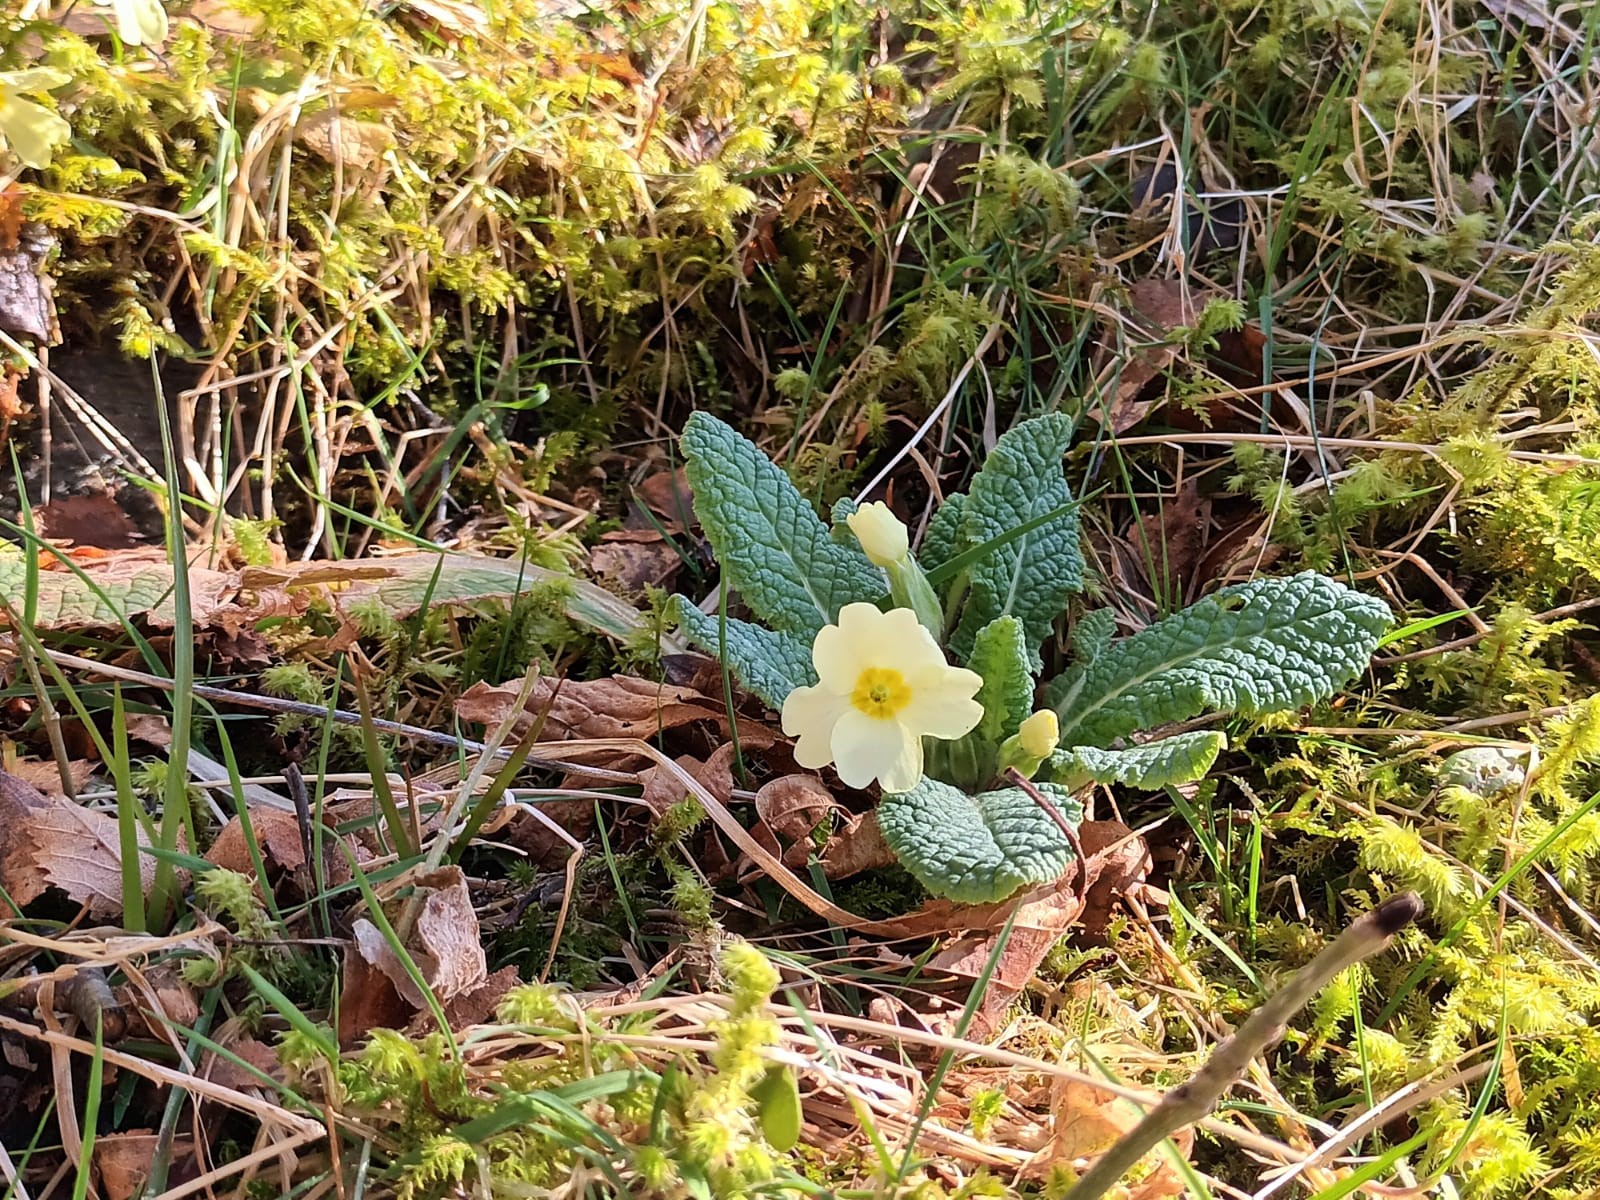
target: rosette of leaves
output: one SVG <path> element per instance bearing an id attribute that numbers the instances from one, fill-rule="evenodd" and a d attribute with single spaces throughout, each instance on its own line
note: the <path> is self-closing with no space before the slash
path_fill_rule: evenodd
<path id="1" fill-rule="evenodd" d="M 982 677 L 983 720 L 965 739 L 929 743 L 925 778 L 909 792 L 884 795 L 877 814 L 885 839 L 906 867 L 934 894 L 967 903 L 993 902 L 1023 887 L 1050 882 L 1070 866 L 1073 850 L 1055 820 L 1019 787 L 996 787 L 999 749 L 1042 700 L 1059 714 L 1061 746 L 1040 768 L 1040 789 L 1071 824 L 1082 818 L 1075 794 L 1096 781 L 1152 791 L 1201 778 L 1226 743 L 1223 732 L 1211 729 L 1158 735 L 1161 729 L 1209 715 L 1263 716 L 1323 701 L 1363 670 L 1392 616 L 1384 603 L 1314 573 L 1233 585 L 1124 639 L 1115 640 L 1109 609 L 1079 618 L 1073 633 L 1074 664 L 1041 686 L 1042 647 L 1084 581 L 1077 508 L 1061 466 L 1074 430 L 1070 418 L 1055 413 L 1023 422 L 1001 437 L 964 494 L 953 495 L 934 513 L 918 557 L 943 606 L 946 650 Z M 678 616 L 687 638 L 724 661 L 743 686 L 777 709 L 792 689 L 817 682 L 811 663 L 811 640 L 849 602 L 889 603 L 887 578 L 866 557 L 842 522 L 853 506 L 836 505 L 832 531 L 790 481 L 758 448 L 715 417 L 696 412 L 685 427 L 682 448 L 700 522 L 721 563 L 725 582 L 759 621 L 707 614 L 679 596 Z"/>

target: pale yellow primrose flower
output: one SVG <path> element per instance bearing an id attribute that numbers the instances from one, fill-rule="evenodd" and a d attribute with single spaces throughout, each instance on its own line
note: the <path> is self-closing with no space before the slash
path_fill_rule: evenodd
<path id="1" fill-rule="evenodd" d="M 1059 718 L 1053 709 L 1044 709 L 1034 713 L 1023 721 L 1018 730 L 1020 748 L 1030 757 L 1042 759 L 1050 754 L 1056 749 L 1059 739 Z"/>
<path id="2" fill-rule="evenodd" d="M 71 78 L 67 73 L 49 68 L 32 68 L 0 73 L 0 135 L 24 165 L 40 170 L 49 165 L 55 147 L 68 141 L 72 133 L 69 124 L 55 112 L 24 97 L 25 93 L 41 93 L 66 84 Z"/>
<path id="3" fill-rule="evenodd" d="M 160 0 L 93 0 L 98 6 L 112 8 L 115 19 L 118 37 L 128 45 L 158 44 L 165 40 L 169 28 L 167 15 Z"/>
<path id="4" fill-rule="evenodd" d="M 916 785 L 923 773 L 923 736 L 956 740 L 972 730 L 983 716 L 983 706 L 973 697 L 983 683 L 975 671 L 949 666 L 941 649 L 910 609 L 897 608 L 885 613 L 868 603 L 852 603 L 841 609 L 837 623 L 819 630 L 811 652 L 820 683 L 794 689 L 783 704 L 782 725 L 785 734 L 798 738 L 794 759 L 802 767 L 814 770 L 833 763 L 845 785 L 861 789 L 876 779 L 886 792 L 906 792 Z"/>
<path id="5" fill-rule="evenodd" d="M 884 502 L 878 501 L 863 505 L 845 519 L 871 563 L 881 568 L 887 568 L 904 560 L 909 552 L 909 537 L 907 528 L 893 513 Z"/>

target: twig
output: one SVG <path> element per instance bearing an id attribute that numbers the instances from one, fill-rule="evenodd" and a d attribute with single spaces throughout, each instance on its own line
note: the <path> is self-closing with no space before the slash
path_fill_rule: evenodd
<path id="1" fill-rule="evenodd" d="M 1356 921 L 1258 1008 L 1236 1032 L 1220 1043 L 1200 1070 L 1186 1082 L 1166 1093 L 1133 1129 L 1116 1142 L 1067 1193 L 1067 1200 L 1098 1200 L 1165 1138 L 1210 1113 L 1227 1089 L 1245 1073 L 1254 1057 L 1280 1037 L 1287 1023 L 1300 1008 L 1344 969 L 1387 948 L 1394 936 L 1420 916 L 1424 906 L 1416 893 L 1408 892 L 1388 899 Z"/>
<path id="2" fill-rule="evenodd" d="M 1042 793 L 1035 784 L 1024 776 L 1014 767 L 1009 767 L 1004 774 L 1004 779 L 1025 792 L 1046 815 L 1050 817 L 1067 839 L 1075 854 L 1078 867 L 1078 876 L 1075 882 L 1075 894 L 1077 899 L 1082 900 L 1086 894 L 1088 886 L 1088 865 L 1081 841 L 1076 831 L 1054 805 Z"/>

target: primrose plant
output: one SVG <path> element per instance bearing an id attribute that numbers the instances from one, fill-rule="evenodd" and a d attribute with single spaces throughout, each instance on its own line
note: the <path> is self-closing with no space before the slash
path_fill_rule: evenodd
<path id="1" fill-rule="evenodd" d="M 987 903 L 1059 877 L 1072 862 L 1072 844 L 1054 817 L 1021 787 L 1002 785 L 1013 767 L 1072 825 L 1083 816 L 1076 795 L 1096 781 L 1153 790 L 1202 778 L 1226 743 L 1218 729 L 1150 732 L 1212 714 L 1266 715 L 1323 700 L 1363 670 L 1392 616 L 1385 604 L 1314 573 L 1231 586 L 1128 637 L 1114 641 L 1110 609 L 1079 616 L 1072 630 L 1073 665 L 1040 686 L 1041 648 L 1084 580 L 1077 507 L 1061 468 L 1074 428 L 1060 413 L 1025 421 L 1000 438 L 965 494 L 952 495 L 932 517 L 918 557 L 911 553 L 906 527 L 881 503 L 835 506 L 831 531 L 787 478 L 756 446 L 707 413 L 689 419 L 681 443 L 699 519 L 721 563 L 724 579 L 763 624 L 703 612 L 680 597 L 678 615 L 688 639 L 721 658 L 743 685 L 779 711 L 801 767 L 833 766 L 849 787 L 881 786 L 878 822 L 891 849 L 929 891 L 960 902 Z"/>

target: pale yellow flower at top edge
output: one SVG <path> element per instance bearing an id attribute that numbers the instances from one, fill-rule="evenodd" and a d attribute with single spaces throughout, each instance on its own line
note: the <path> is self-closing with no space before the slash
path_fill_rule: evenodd
<path id="1" fill-rule="evenodd" d="M 1060 734 L 1059 720 L 1055 710 L 1044 709 L 1034 713 L 1023 721 L 1018 730 L 1020 746 L 1029 757 L 1041 759 L 1049 755 L 1056 749 Z"/>
<path id="2" fill-rule="evenodd" d="M 846 786 L 863 789 L 876 779 L 885 792 L 907 792 L 923 777 L 923 736 L 954 740 L 973 730 L 983 715 L 983 707 L 974 697 L 983 681 L 974 671 L 948 665 L 941 649 L 910 609 L 897 608 L 884 613 L 870 603 L 853 603 L 841 609 L 837 623 L 820 629 L 813 643 L 813 662 L 819 678 L 818 685 L 796 688 L 783 703 L 782 726 L 785 733 L 796 738 L 795 759 L 800 766 L 815 770 L 832 763 Z"/>
<path id="3" fill-rule="evenodd" d="M 93 0 L 98 6 L 111 8 L 115 17 L 118 37 L 129 45 L 158 44 L 164 41 L 169 30 L 168 18 L 161 0 Z"/>
<path id="4" fill-rule="evenodd" d="M 0 72 L 0 137 L 24 165 L 36 169 L 42 169 L 50 164 L 55 147 L 69 141 L 71 133 L 70 125 L 54 111 L 24 97 L 23 93 L 40 93 L 64 85 L 72 78 L 64 72 L 50 68 L 28 68 L 11 72 Z"/>
<path id="5" fill-rule="evenodd" d="M 882 568 L 887 568 L 905 559 L 909 551 L 909 533 L 906 527 L 882 501 L 875 501 L 862 506 L 846 517 L 846 522 L 871 562 Z"/>

